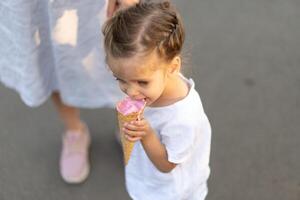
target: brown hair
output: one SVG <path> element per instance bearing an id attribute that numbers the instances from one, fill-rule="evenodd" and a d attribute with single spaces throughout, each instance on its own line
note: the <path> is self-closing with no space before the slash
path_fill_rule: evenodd
<path id="1" fill-rule="evenodd" d="M 123 10 L 118 11 L 112 18 L 107 21 L 103 28 L 104 40 L 104 47 L 107 54 L 113 57 L 118 58 L 131 57 L 139 53 L 145 54 L 153 52 L 153 50 L 157 50 L 158 55 L 168 61 L 172 60 L 176 56 L 180 54 L 183 44 L 185 35 L 182 21 L 178 13 L 172 5 L 166 1 L 161 3 L 139 3 L 136 5 Z"/>

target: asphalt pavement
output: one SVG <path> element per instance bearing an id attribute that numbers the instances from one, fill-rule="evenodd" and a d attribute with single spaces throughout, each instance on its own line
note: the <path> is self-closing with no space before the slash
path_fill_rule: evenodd
<path id="1" fill-rule="evenodd" d="M 300 194 L 300 64 L 300 0 L 197 0 L 179 1 L 175 2 L 182 15 L 185 22 L 187 37 L 183 55 L 184 61 L 183 70 L 186 75 L 194 79 L 196 87 L 200 94 L 207 114 L 211 122 L 212 129 L 211 174 L 209 181 L 209 194 L 206 200 L 300 200 Z M 92 143 L 91 156 L 92 168 L 90 176 L 87 181 L 79 185 L 69 185 L 63 182 L 58 173 L 58 163 L 63 127 L 50 100 L 38 108 L 30 108 L 24 105 L 17 94 L 0 84 L 0 200 L 129 200 L 124 184 L 124 177 L 120 147 L 116 143 L 113 133 L 116 127 L 115 112 L 109 109 L 82 110 L 82 118 L 87 122 L 92 134 Z"/>

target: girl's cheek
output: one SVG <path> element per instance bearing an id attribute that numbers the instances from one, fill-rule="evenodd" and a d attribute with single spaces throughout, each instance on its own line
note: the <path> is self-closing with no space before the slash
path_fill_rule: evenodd
<path id="1" fill-rule="evenodd" d="M 125 84 L 119 83 L 119 86 L 121 90 L 125 93 L 126 93 L 126 87 L 123 85 Z"/>

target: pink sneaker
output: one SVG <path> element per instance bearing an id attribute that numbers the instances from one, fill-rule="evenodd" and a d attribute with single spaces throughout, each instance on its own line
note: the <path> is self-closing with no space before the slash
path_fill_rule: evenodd
<path id="1" fill-rule="evenodd" d="M 90 169 L 89 157 L 90 136 L 89 132 L 86 127 L 83 132 L 71 131 L 67 131 L 63 137 L 63 145 L 60 160 L 60 172 L 63 179 L 68 183 L 80 183 L 84 181 L 88 177 Z"/>

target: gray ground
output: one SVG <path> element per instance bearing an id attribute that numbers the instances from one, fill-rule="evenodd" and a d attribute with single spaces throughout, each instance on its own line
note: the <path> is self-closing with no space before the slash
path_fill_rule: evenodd
<path id="1" fill-rule="evenodd" d="M 300 0 L 196 0 L 174 1 L 182 13 L 187 29 L 187 42 L 185 48 L 185 73 L 194 79 L 213 128 L 211 163 L 212 173 L 209 182 L 210 191 L 207 200 L 300 200 L 300 161 L 299 157 L 300 143 L 300 43 Z M 34 199 L 53 200 L 93 200 L 99 199 L 124 200 L 129 199 L 125 190 L 120 150 L 115 141 L 112 133 L 115 127 L 114 112 L 108 109 L 84 110 L 83 117 L 91 128 L 93 140 L 91 157 L 92 163 L 91 177 L 83 184 L 75 186 L 66 185 L 60 178 L 57 165 L 60 148 L 62 126 L 50 101 L 39 108 L 33 109 L 26 107 L 15 93 L 0 85 L 0 200 L 30 200 Z"/>

